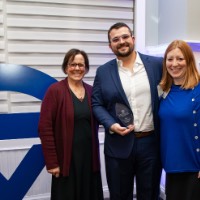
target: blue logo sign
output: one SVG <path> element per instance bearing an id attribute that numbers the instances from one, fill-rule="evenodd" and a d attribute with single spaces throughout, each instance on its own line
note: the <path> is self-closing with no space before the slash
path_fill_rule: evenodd
<path id="1" fill-rule="evenodd" d="M 0 171 L 0 199 L 5 200 L 21 200 L 26 194 L 42 170 L 45 165 L 41 147 L 42 146 L 39 144 L 32 146 L 12 175 L 9 180 L 4 177 Z M 7 64 L 0 64 L 0 91 L 11 91 L 23 93 L 37 98 L 42 100 L 48 87 L 57 80 L 48 75 L 27 66 Z M 16 113 L 14 114 L 0 114 L 0 140 L 18 139 L 31 138 L 38 138 L 38 127 L 39 113 Z"/>

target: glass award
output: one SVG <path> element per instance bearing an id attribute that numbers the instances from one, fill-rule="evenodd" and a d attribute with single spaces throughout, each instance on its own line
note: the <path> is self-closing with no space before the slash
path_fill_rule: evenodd
<path id="1" fill-rule="evenodd" d="M 120 103 L 116 103 L 115 107 L 116 115 L 120 122 L 126 127 L 131 124 L 133 124 L 133 119 L 134 121 L 133 115 L 130 109 L 125 105 Z"/>

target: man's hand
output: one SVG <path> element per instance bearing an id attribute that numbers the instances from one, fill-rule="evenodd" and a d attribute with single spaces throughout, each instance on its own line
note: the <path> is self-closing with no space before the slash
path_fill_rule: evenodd
<path id="1" fill-rule="evenodd" d="M 128 134 L 132 131 L 134 130 L 134 125 L 130 125 L 127 127 L 123 127 L 119 125 L 121 124 L 116 123 L 114 124 L 110 127 L 110 129 L 111 131 L 118 134 L 122 136 L 124 136 Z"/>

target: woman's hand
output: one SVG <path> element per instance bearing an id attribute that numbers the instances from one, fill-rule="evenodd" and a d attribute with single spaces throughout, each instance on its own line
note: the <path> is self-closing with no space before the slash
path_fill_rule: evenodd
<path id="1" fill-rule="evenodd" d="M 198 173 L 198 178 L 200 178 L 200 170 Z"/>
<path id="2" fill-rule="evenodd" d="M 57 167 L 49 170 L 47 170 L 48 172 L 49 173 L 56 177 L 59 177 L 60 173 L 60 169 L 61 168 Z"/>

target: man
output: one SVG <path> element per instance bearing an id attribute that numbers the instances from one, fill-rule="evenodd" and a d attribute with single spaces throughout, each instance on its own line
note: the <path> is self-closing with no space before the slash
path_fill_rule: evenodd
<path id="1" fill-rule="evenodd" d="M 162 58 L 153 57 L 141 54 L 134 50 L 135 39 L 132 34 L 131 29 L 124 23 L 117 23 L 110 27 L 108 34 L 109 46 L 117 58 L 106 63 L 98 68 L 95 79 L 93 88 L 92 103 L 94 114 L 98 120 L 105 128 L 105 140 L 104 147 L 106 170 L 107 180 L 110 193 L 110 200 L 133 200 L 134 177 L 136 181 L 136 186 L 137 200 L 157 200 L 159 195 L 159 191 L 161 168 L 159 150 L 159 126 L 157 113 L 158 113 L 159 98 L 158 97 L 157 86 L 160 82 L 162 69 Z M 133 122 L 126 124 L 126 115 L 124 119 L 120 119 L 120 115 L 124 113 L 128 114 L 128 121 L 132 121 L 131 114 L 134 118 Z M 118 110 L 122 113 L 117 114 Z"/>

